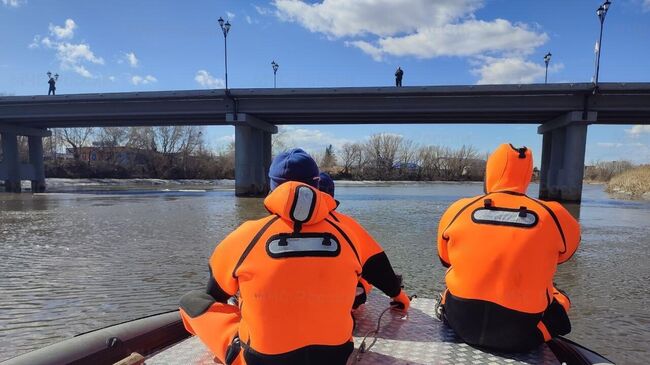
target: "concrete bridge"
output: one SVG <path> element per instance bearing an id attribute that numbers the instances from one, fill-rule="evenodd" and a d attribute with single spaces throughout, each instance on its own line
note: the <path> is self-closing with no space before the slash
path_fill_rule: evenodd
<path id="1" fill-rule="evenodd" d="M 20 180 L 32 180 L 33 191 L 42 191 L 45 187 L 44 181 L 41 138 L 49 135 L 48 128 L 122 126 L 199 125 L 234 125 L 236 133 L 236 195 L 264 195 L 268 190 L 267 170 L 271 160 L 271 135 L 277 132 L 277 125 L 308 124 L 392 124 L 465 123 L 484 124 L 507 123 L 539 124 L 538 133 L 543 134 L 540 197 L 544 199 L 579 202 L 581 197 L 587 127 L 591 124 L 650 124 L 650 83 L 603 83 L 595 93 L 592 83 L 560 84 L 402 87 L 247 89 L 83 94 L 73 95 L 0 97 L 0 129 L 4 159 L 0 164 L 0 179 L 5 180 L 6 191 L 20 191 Z M 29 136 L 30 162 L 26 165 L 19 164 L 16 139 L 18 135 Z"/>

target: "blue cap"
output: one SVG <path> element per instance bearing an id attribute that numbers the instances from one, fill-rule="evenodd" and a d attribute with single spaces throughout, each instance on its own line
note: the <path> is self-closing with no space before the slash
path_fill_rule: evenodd
<path id="1" fill-rule="evenodd" d="M 320 175 L 319 184 L 318 186 L 319 190 L 328 194 L 333 197 L 334 197 L 335 187 L 334 181 L 332 179 L 329 174 L 325 173 L 326 172 L 321 172 Z"/>
<path id="2" fill-rule="evenodd" d="M 317 164 L 310 155 L 300 148 L 296 148 L 281 153 L 276 156 L 271 164 L 269 171 L 270 185 L 272 191 L 278 186 L 287 181 L 296 181 L 305 183 L 316 188 L 318 187 L 319 170 Z"/>

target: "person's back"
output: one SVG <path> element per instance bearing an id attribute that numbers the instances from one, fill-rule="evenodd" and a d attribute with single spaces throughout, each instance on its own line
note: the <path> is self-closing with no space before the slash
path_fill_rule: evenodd
<path id="1" fill-rule="evenodd" d="M 353 323 L 350 315 L 355 289 L 361 270 L 361 262 L 352 243 L 325 220 L 336 206 L 334 200 L 306 185 L 296 182 L 288 182 L 275 189 L 265 200 L 265 206 L 273 215 L 257 221 L 247 222 L 225 239 L 216 249 L 209 262 L 218 283 L 223 283 L 225 292 L 234 294 L 239 288 L 242 308 L 239 338 L 256 352 L 267 355 L 287 354 L 314 344 L 331 347 L 320 350 L 333 354 L 339 352 L 346 358 L 351 349 L 350 338 Z"/>
<path id="2" fill-rule="evenodd" d="M 576 250 L 580 235 L 579 224 L 559 203 L 539 201 L 524 195 L 532 177 L 532 153 L 525 148 L 517 149 L 504 143 L 491 155 L 486 168 L 485 195 L 457 201 L 444 214 L 440 222 L 437 241 L 440 260 L 446 266 L 450 266 L 446 276 L 447 289 L 443 298 L 444 318 L 460 337 L 469 344 L 509 351 L 527 350 L 555 336 L 566 334 L 571 330 L 567 314 L 570 304 L 569 299 L 554 288 L 553 279 L 557 264 L 568 260 Z"/>
<path id="3" fill-rule="evenodd" d="M 223 363 L 230 364 L 344 364 L 353 348 L 351 340 L 353 322 L 351 314 L 357 283 L 368 258 L 364 250 L 358 248 L 358 239 L 345 224 L 332 220 L 332 213 L 337 204 L 332 197 L 317 190 L 318 169 L 315 163 L 303 150 L 295 149 L 276 157 L 271 167 L 272 191 L 263 203 L 271 215 L 259 220 L 246 222 L 225 238 L 216 248 L 209 262 L 210 276 L 207 293 L 198 291 L 186 294 L 181 300 L 181 314 L 187 330 L 198 336 Z M 239 291 L 239 307 L 224 304 Z M 394 284 L 402 299 L 407 296 L 401 292 L 398 284 Z"/>

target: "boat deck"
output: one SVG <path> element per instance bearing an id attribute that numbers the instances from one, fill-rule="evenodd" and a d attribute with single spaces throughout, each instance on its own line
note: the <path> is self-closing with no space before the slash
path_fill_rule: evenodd
<path id="1" fill-rule="evenodd" d="M 434 317 L 435 299 L 416 298 L 412 301 L 410 310 L 406 318 L 394 311 L 389 311 L 383 316 L 376 343 L 369 351 L 359 355 L 359 347 L 365 335 L 376 328 L 379 315 L 388 307 L 389 299 L 374 290 L 371 294 L 367 303 L 355 311 L 356 327 L 354 333 L 355 349 L 348 364 L 375 364 L 379 365 L 410 364 L 414 365 L 449 364 L 560 364 L 556 357 L 546 344 L 529 353 L 515 354 L 491 353 L 463 344 L 451 329 Z M 191 337 L 154 355 L 145 361 L 147 365 L 187 364 L 192 365 L 212 365 L 216 363 L 206 347 L 195 337 Z M 365 343 L 370 344 L 372 336 Z"/>

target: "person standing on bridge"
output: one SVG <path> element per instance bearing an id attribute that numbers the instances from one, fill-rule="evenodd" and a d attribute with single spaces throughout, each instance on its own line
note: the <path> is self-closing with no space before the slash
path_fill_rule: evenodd
<path id="1" fill-rule="evenodd" d="M 185 328 L 200 339 L 223 364 L 344 365 L 353 349 L 352 335 L 353 323 L 351 312 L 359 279 L 363 277 L 394 300 L 391 305 L 404 311 L 408 310 L 410 302 L 382 249 L 360 244 L 357 226 L 349 225 L 347 221 L 339 221 L 333 212 L 337 205 L 332 197 L 318 190 L 319 169 L 314 160 L 302 149 L 292 149 L 277 156 L 272 162 L 269 173 L 272 190 L 263 202 L 270 215 L 259 220 L 245 222 L 222 241 L 216 248 L 209 261 L 210 274 L 206 291 L 192 291 L 180 299 L 180 312 Z"/>
<path id="2" fill-rule="evenodd" d="M 49 72 L 47 73 L 49 78 L 48 83 L 49 85 L 48 96 L 51 95 L 56 95 L 56 82 L 58 79 L 58 74 L 55 74 L 53 77 L 52 74 Z"/>
<path id="3" fill-rule="evenodd" d="M 395 73 L 396 88 L 397 87 L 402 87 L 402 80 L 404 72 L 398 65 L 398 68 Z"/>
<path id="4" fill-rule="evenodd" d="M 461 199 L 450 206 L 440 220 L 437 238 L 437 244 L 440 261 L 448 269 L 445 277 L 447 288 L 441 298 L 442 317 L 464 341 L 471 345 L 503 351 L 527 351 L 557 336 L 570 333 L 571 325 L 568 316 L 570 302 L 567 296 L 554 287 L 553 279 L 557 265 L 570 259 L 577 249 L 580 239 L 579 223 L 558 202 L 543 202 L 525 195 L 531 179 L 533 167 L 532 152 L 525 147 L 518 148 L 502 143 L 488 159 L 485 177 L 485 194 L 477 197 Z"/>

